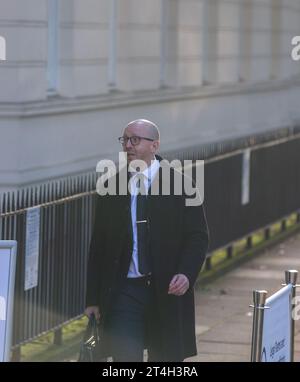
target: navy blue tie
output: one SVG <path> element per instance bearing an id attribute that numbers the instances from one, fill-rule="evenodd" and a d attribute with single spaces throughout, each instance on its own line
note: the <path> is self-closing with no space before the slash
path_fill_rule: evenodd
<path id="1" fill-rule="evenodd" d="M 139 179 L 137 186 L 138 189 L 136 211 L 137 235 L 138 260 L 138 266 L 140 274 L 146 275 L 150 273 L 149 258 L 148 228 L 147 203 L 147 195 L 145 195 L 145 192 L 141 192 L 141 188 L 139 182 L 141 182 L 141 179 Z"/>

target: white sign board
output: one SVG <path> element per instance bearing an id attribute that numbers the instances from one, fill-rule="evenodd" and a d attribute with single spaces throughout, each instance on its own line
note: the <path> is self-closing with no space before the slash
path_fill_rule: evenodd
<path id="1" fill-rule="evenodd" d="M 289 284 L 267 299 L 265 305 L 269 307 L 269 309 L 265 309 L 264 314 L 263 330 L 262 349 L 261 362 L 291 362 L 291 309 L 292 289 L 292 285 Z"/>
<path id="2" fill-rule="evenodd" d="M 17 243 L 16 241 L 0 241 L 0 362 L 10 361 L 10 352 L 12 337 L 13 313 L 14 290 L 15 278 L 16 257 Z"/>
<path id="3" fill-rule="evenodd" d="M 25 290 L 28 290 L 38 285 L 38 275 L 39 253 L 40 225 L 40 207 L 35 207 L 27 210 L 26 221 L 26 235 L 25 258 Z"/>
<path id="4" fill-rule="evenodd" d="M 249 203 L 250 199 L 250 175 L 251 151 L 250 149 L 246 149 L 243 154 L 242 167 L 242 186 L 241 184 L 242 190 L 241 195 L 242 199 L 241 201 L 242 205 L 245 205 Z"/>

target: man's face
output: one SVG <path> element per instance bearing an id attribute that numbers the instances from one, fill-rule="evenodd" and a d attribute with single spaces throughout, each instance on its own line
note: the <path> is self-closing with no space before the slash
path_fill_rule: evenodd
<path id="1" fill-rule="evenodd" d="M 126 144 L 123 145 L 123 149 L 127 154 L 127 159 L 129 164 L 133 160 L 143 160 L 149 166 L 154 157 L 154 155 L 158 147 L 158 141 L 150 141 L 145 139 L 141 139 L 138 145 L 131 145 L 131 143 L 129 139 Z M 123 133 L 123 137 L 127 138 L 135 136 L 140 137 L 152 138 L 149 133 L 147 126 L 140 124 L 131 124 L 130 126 L 126 127 Z"/>

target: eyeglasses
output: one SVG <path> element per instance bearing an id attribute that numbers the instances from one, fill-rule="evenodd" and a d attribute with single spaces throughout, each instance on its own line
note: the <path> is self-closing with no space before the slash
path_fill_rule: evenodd
<path id="1" fill-rule="evenodd" d="M 154 139 L 147 138 L 147 137 L 136 136 L 133 136 L 129 137 L 119 137 L 118 139 L 120 143 L 124 146 L 126 146 L 128 142 L 129 139 L 131 144 L 131 145 L 135 146 L 139 144 L 141 140 L 142 139 L 150 141 L 154 141 Z"/>

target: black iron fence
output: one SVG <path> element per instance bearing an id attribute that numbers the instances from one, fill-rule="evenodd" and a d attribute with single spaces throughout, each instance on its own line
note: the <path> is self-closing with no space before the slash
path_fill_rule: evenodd
<path id="1" fill-rule="evenodd" d="M 13 343 L 15 347 L 28 341 L 45 332 L 52 330 L 83 314 L 84 304 L 87 257 L 93 218 L 95 195 L 96 173 L 91 173 L 1 195 L 0 203 L 0 240 L 18 240 L 18 248 L 15 295 Z M 195 148 L 191 151 L 168 153 L 167 158 L 192 159 L 205 159 L 205 205 L 210 232 L 210 252 L 223 247 L 294 212 L 300 212 L 300 134 L 294 129 L 283 129 L 278 132 L 266 135 L 248 137 L 238 140 Z M 28 209 L 35 206 L 40 206 L 40 239 L 38 273 L 38 286 L 25 291 L 25 273 L 26 217 Z M 245 168 L 244 153 L 247 148 L 252 150 L 248 161 L 249 171 L 248 184 L 242 186 Z M 243 187 L 248 187 L 248 201 L 242 204 Z"/>
<path id="2" fill-rule="evenodd" d="M 96 180 L 95 174 L 88 174 L 35 187 L 4 194 L 1 201 L 0 234 L 1 239 L 13 239 L 18 241 L 18 250 L 16 274 L 13 337 L 13 344 L 18 345 L 26 342 L 43 333 L 59 326 L 83 313 L 86 270 L 86 262 L 93 218 L 94 188 Z M 40 206 L 40 241 L 38 265 L 38 286 L 25 291 L 25 274 L 26 216 L 28 209 L 35 206 Z"/>

